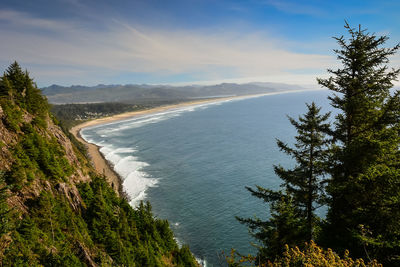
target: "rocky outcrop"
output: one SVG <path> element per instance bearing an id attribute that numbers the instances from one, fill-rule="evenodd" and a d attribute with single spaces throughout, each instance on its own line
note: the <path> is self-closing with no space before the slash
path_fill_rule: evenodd
<path id="1" fill-rule="evenodd" d="M 68 202 L 75 212 L 80 212 L 83 207 L 84 209 L 84 205 L 78 190 L 77 189 L 75 185 L 71 184 L 62 183 L 58 183 L 55 187 L 56 191 L 67 199 Z"/>
<path id="2" fill-rule="evenodd" d="M 92 267 L 96 267 L 98 266 L 93 260 L 90 252 L 88 248 L 85 247 L 85 245 L 78 241 L 76 245 L 77 249 L 77 253 L 82 261 L 86 263 L 86 265 Z M 112 261 L 111 258 L 110 261 Z"/>
<path id="3" fill-rule="evenodd" d="M 11 154 L 9 150 L 9 147 L 17 143 L 18 138 L 16 134 L 10 131 L 8 131 L 3 121 L 5 116 L 3 112 L 3 110 L 0 105 L 0 170 L 9 170 L 13 162 Z"/>

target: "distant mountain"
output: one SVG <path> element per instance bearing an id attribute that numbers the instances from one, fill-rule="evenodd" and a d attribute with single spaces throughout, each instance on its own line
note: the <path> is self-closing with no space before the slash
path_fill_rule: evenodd
<path id="1" fill-rule="evenodd" d="M 133 84 L 125 85 L 106 85 L 100 84 L 92 87 L 75 85 L 69 87 L 65 87 L 57 85 L 52 85 L 48 87 L 42 88 L 43 95 L 46 95 L 49 101 L 54 104 L 75 103 L 112 102 L 125 102 L 127 103 L 153 101 L 180 100 L 228 96 L 236 96 L 267 93 L 288 90 L 300 90 L 305 88 L 299 86 L 279 83 L 248 83 L 244 84 L 228 83 L 222 83 L 222 84 L 202 86 L 200 85 L 181 86 L 159 85 L 148 85 L 144 84 L 140 85 Z"/>

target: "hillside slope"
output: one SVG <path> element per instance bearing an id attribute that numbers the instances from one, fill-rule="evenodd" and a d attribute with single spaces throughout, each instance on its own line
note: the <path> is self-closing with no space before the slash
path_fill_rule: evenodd
<path id="1" fill-rule="evenodd" d="M 57 124 L 56 120 L 49 112 L 49 106 L 46 99 L 37 88 L 27 72 L 23 72 L 17 63 L 13 63 L 0 79 L 0 266 L 111 266 L 197 266 L 194 258 L 186 246 L 179 248 L 173 238 L 173 234 L 166 220 L 155 219 L 152 215 L 150 204 L 142 204 L 134 210 L 125 199 L 119 198 L 103 177 L 94 171 L 83 152 L 76 147 Z"/>

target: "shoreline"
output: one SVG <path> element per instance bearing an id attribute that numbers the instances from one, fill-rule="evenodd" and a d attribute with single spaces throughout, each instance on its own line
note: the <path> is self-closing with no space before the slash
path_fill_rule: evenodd
<path id="1" fill-rule="evenodd" d="M 80 134 L 80 130 L 76 132 L 72 132 L 72 127 L 70 131 L 75 137 L 77 139 L 86 146 L 90 162 L 97 172 L 104 175 L 107 181 L 117 194 L 119 197 L 124 196 L 124 193 L 122 183 L 123 181 L 121 176 L 114 170 L 112 164 L 104 156 L 100 151 L 101 147 L 91 143 L 87 142 Z"/>
<path id="2" fill-rule="evenodd" d="M 310 90 L 293 90 L 289 91 L 282 91 L 250 95 L 236 96 L 217 98 L 196 100 L 174 104 L 161 106 L 142 110 L 127 112 L 115 115 L 87 121 L 72 127 L 69 131 L 79 141 L 85 145 L 92 165 L 99 174 L 104 174 L 108 183 L 109 183 L 119 196 L 124 196 L 123 180 L 118 173 L 114 170 L 113 166 L 104 156 L 100 151 L 100 147 L 83 139 L 80 133 L 81 130 L 85 128 L 95 126 L 121 121 L 139 116 L 157 113 L 179 108 L 207 104 L 216 103 L 238 99 L 238 100 L 243 99 L 259 97 L 263 96 L 295 92 L 308 91 Z"/>

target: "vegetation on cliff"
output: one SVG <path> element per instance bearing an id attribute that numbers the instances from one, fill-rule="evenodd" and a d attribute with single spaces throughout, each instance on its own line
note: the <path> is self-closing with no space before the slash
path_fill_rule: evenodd
<path id="1" fill-rule="evenodd" d="M 186 245 L 179 249 L 175 241 L 167 221 L 153 218 L 150 203 L 142 204 L 137 208 L 132 208 L 125 199 L 119 198 L 101 175 L 95 173 L 85 156 L 69 139 L 57 124 L 49 110 L 49 105 L 26 71 L 23 71 L 15 61 L 0 79 L 0 266 L 97 266 L 101 265 L 132 266 L 197 266 L 194 258 Z"/>

